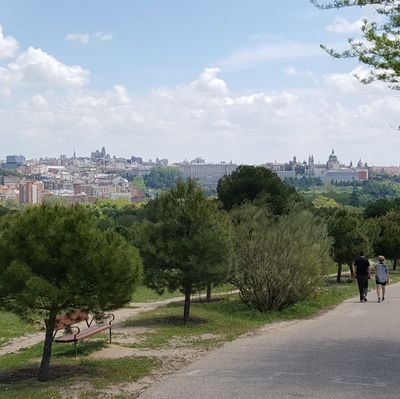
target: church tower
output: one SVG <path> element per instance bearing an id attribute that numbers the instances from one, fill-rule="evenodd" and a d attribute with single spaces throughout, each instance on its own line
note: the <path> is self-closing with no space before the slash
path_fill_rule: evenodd
<path id="1" fill-rule="evenodd" d="M 336 169 L 340 169 L 340 165 L 337 157 L 335 153 L 334 154 L 334 149 L 332 149 L 332 152 L 328 159 L 327 166 L 327 168 L 331 170 L 333 169 L 338 170 Z"/>

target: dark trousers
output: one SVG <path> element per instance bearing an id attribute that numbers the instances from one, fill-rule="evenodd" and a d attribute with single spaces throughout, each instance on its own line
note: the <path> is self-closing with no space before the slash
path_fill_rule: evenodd
<path id="1" fill-rule="evenodd" d="M 366 298 L 368 291 L 368 276 L 357 276 L 357 280 L 360 296 L 360 300 Z"/>

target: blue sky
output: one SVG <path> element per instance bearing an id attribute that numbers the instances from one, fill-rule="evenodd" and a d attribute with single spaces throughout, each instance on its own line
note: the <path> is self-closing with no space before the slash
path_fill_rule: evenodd
<path id="1" fill-rule="evenodd" d="M 239 163 L 260 163 L 273 160 L 284 161 L 295 155 L 302 160 L 311 155 L 324 162 L 333 146 L 343 162 L 355 161 L 360 158 L 374 164 L 400 164 L 396 149 L 400 135 L 389 126 L 398 124 L 399 97 L 383 85 L 363 86 L 353 76 L 354 72 L 363 73 L 356 61 L 333 60 L 319 48 L 320 42 L 343 48 L 347 38 L 358 34 L 358 20 L 364 16 L 376 17 L 373 10 L 357 9 L 322 11 L 312 6 L 308 0 L 288 0 L 279 2 L 256 0 L 245 3 L 239 0 L 167 1 L 149 1 L 123 0 L 112 2 L 102 0 L 57 2 L 46 0 L 0 0 L 0 116 L 3 122 L 0 127 L 0 159 L 11 153 L 22 153 L 28 157 L 51 156 L 67 153 L 75 146 L 80 156 L 104 145 L 113 154 L 124 156 L 137 155 L 146 158 L 165 157 L 174 162 L 201 156 L 209 161 L 232 160 Z M 388 147 L 377 153 L 377 145 Z"/>

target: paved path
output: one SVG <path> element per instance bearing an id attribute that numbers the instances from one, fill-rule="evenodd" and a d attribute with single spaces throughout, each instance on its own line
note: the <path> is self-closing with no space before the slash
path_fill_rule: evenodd
<path id="1" fill-rule="evenodd" d="M 264 329 L 258 335 L 239 339 L 211 353 L 175 374 L 169 376 L 152 386 L 140 396 L 140 399 L 289 399 L 297 398 L 318 399 L 394 399 L 400 397 L 400 284 L 388 287 L 388 298 L 382 303 L 376 303 L 376 293 L 369 293 L 369 303 L 360 303 L 355 299 L 349 300 L 327 313 L 313 319 L 278 324 Z"/>

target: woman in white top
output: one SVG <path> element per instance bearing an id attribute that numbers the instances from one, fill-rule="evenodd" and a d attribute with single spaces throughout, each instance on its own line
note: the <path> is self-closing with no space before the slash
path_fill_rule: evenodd
<path id="1" fill-rule="evenodd" d="M 387 283 L 388 285 L 390 281 L 389 278 L 389 272 L 388 268 L 384 263 L 385 259 L 384 256 L 379 256 L 378 259 L 379 263 L 375 265 L 375 276 L 376 286 L 378 298 L 378 302 L 384 301 L 385 299 L 385 287 Z"/>

